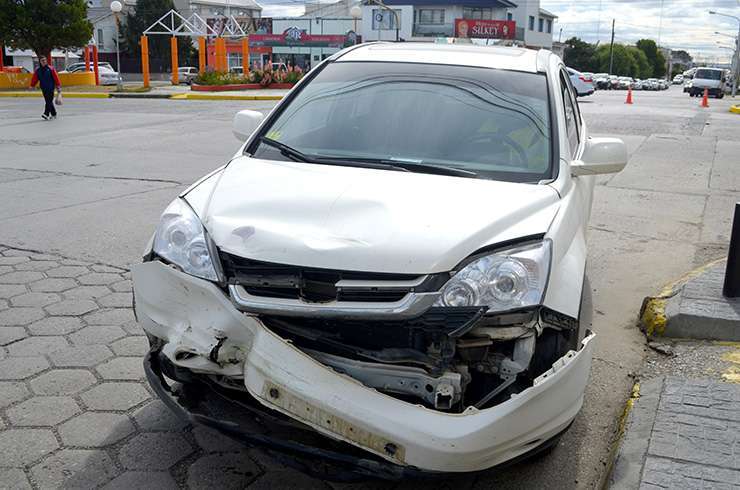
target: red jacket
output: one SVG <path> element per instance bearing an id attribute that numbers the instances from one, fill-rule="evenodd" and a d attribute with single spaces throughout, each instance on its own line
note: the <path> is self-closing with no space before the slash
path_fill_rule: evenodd
<path id="1" fill-rule="evenodd" d="M 30 83 L 31 87 L 35 87 L 36 84 L 40 82 L 42 90 L 52 90 L 61 87 L 60 81 L 56 71 L 53 67 L 47 65 L 48 70 L 45 70 L 44 67 L 40 67 L 35 70 Z"/>

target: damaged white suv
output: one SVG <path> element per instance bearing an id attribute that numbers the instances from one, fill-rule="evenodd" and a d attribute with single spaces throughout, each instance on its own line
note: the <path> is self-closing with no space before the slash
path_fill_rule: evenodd
<path id="1" fill-rule="evenodd" d="M 133 269 L 136 314 L 152 345 L 144 364 L 151 385 L 171 408 L 192 421 L 209 425 L 322 476 L 342 478 L 348 473 L 385 478 L 481 470 L 548 448 L 569 426 L 581 408 L 592 354 L 591 309 L 585 271 L 587 226 L 596 174 L 619 172 L 628 160 L 622 140 L 589 137 L 562 60 L 548 51 L 423 43 L 370 43 L 343 50 L 314 69 L 263 121 L 262 114 L 243 110 L 234 119 L 234 132 L 246 142 L 233 159 L 182 194 L 165 210 L 143 262 Z"/>

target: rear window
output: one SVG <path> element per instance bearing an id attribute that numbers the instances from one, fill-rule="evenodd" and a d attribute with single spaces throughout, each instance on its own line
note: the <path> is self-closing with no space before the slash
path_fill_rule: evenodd
<path id="1" fill-rule="evenodd" d="M 695 78 L 701 79 L 720 80 L 722 72 L 718 70 L 702 69 L 698 69 L 695 75 Z"/>
<path id="2" fill-rule="evenodd" d="M 374 159 L 391 159 L 440 165 L 471 171 L 484 178 L 518 182 L 534 182 L 551 177 L 551 135 L 547 81 L 545 75 L 474 67 L 409 63 L 363 62 L 337 62 L 329 64 L 303 88 L 263 134 L 310 156 Z M 255 156 L 268 159 L 282 159 L 280 153 L 261 144 Z"/>

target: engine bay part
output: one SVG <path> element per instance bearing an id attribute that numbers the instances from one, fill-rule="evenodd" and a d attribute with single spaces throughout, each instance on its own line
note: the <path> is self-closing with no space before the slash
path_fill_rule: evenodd
<path id="1" fill-rule="evenodd" d="M 321 363 L 374 389 L 409 402 L 452 413 L 462 413 L 469 407 L 483 409 L 501 402 L 531 386 L 534 379 L 577 344 L 578 328 L 550 312 L 544 315 L 537 309 L 493 316 L 485 315 L 483 309 L 467 308 L 433 308 L 419 318 L 389 322 L 377 320 L 343 320 L 261 316 L 266 326 Z M 546 322 L 545 318 L 558 321 Z"/>

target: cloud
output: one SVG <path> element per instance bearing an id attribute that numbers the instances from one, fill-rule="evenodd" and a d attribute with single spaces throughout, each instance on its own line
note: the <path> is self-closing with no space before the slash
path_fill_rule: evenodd
<path id="1" fill-rule="evenodd" d="M 740 2 L 733 0 L 581 0 L 574 1 L 558 0 L 541 0 L 541 6 L 559 16 L 554 29 L 554 34 L 557 38 L 562 27 L 562 40 L 575 36 L 591 42 L 609 43 L 611 34 L 611 21 L 615 19 L 615 42 L 632 43 L 642 38 L 651 38 L 659 41 L 661 46 L 675 50 L 684 49 L 696 58 L 711 61 L 730 61 L 732 51 L 718 47 L 717 40 L 726 45 L 733 45 L 732 39 L 714 34 L 716 30 L 731 35 L 737 35 L 738 23 L 733 19 L 709 14 L 710 9 L 740 17 Z"/>

